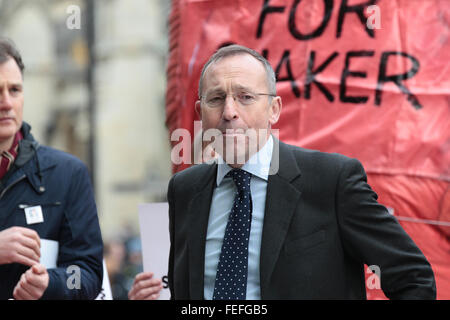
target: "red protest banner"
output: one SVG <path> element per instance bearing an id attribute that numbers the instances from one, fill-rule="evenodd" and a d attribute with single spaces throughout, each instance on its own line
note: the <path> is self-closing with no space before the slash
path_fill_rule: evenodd
<path id="1" fill-rule="evenodd" d="M 438 299 L 450 299 L 450 81 L 450 69 L 450 3 L 446 0 L 389 0 L 352 1 L 348 0 L 259 0 L 199 1 L 179 0 L 173 2 L 170 20 L 170 51 L 166 103 L 167 123 L 170 133 L 179 128 L 185 128 L 194 134 L 194 120 L 199 120 L 194 110 L 201 68 L 206 61 L 219 47 L 232 43 L 242 44 L 260 52 L 269 60 L 277 74 L 277 91 L 283 101 L 282 115 L 277 125 L 282 141 L 307 148 L 340 153 L 361 160 L 368 174 L 369 182 L 379 196 L 379 201 L 388 207 L 415 241 L 431 263 L 436 276 Z M 368 297 L 372 299 L 383 297 L 382 293 L 368 289 Z M 175 171 L 184 169 L 188 164 L 173 165 Z M 182 141 L 188 145 L 193 141 Z"/>

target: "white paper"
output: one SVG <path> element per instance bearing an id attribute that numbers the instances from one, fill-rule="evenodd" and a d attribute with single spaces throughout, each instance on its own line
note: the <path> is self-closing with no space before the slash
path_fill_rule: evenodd
<path id="1" fill-rule="evenodd" d="M 112 292 L 111 288 L 108 274 L 105 261 L 103 258 L 103 278 L 102 287 L 101 291 L 95 300 L 113 300 Z"/>
<path id="2" fill-rule="evenodd" d="M 145 272 L 153 272 L 155 278 L 167 280 L 168 262 L 170 246 L 168 211 L 168 202 L 162 203 L 153 203 L 139 204 L 138 208 L 141 239 L 143 260 L 143 267 Z M 170 291 L 167 285 L 163 283 L 164 288 L 160 291 L 160 300 L 166 300 L 170 299 Z"/>
<path id="3" fill-rule="evenodd" d="M 45 239 L 40 239 L 41 245 L 41 252 L 40 263 L 46 267 L 46 269 L 55 268 L 57 267 L 57 261 L 59 249 L 59 244 L 57 241 Z M 103 274 L 102 289 L 98 296 L 97 296 L 96 300 L 113 300 L 111 288 L 105 262 L 103 259 Z"/>
<path id="4" fill-rule="evenodd" d="M 45 239 L 40 239 L 41 247 L 41 251 L 40 264 L 44 265 L 47 269 L 56 268 L 57 266 L 57 261 L 59 248 L 59 244 L 57 241 Z"/>

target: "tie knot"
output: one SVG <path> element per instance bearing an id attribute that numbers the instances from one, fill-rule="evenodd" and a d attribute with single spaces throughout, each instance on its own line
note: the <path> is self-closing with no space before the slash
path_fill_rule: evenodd
<path id="1" fill-rule="evenodd" d="M 251 174 L 241 169 L 234 169 L 229 172 L 228 172 L 227 176 L 231 177 L 233 179 L 236 186 L 239 191 L 243 191 L 250 192 L 250 184 Z"/>

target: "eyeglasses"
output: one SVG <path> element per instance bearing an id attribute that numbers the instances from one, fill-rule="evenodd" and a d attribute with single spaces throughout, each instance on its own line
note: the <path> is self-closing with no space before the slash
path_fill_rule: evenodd
<path id="1" fill-rule="evenodd" d="M 244 106 L 249 106 L 257 102 L 260 96 L 267 96 L 276 97 L 276 94 L 264 93 L 254 93 L 242 91 L 237 93 L 232 93 L 231 95 L 234 101 L 238 102 L 239 105 Z M 212 93 L 205 96 L 200 96 L 201 101 L 203 99 L 207 106 L 213 108 L 223 107 L 227 98 L 228 94 L 221 92 L 215 92 L 217 93 Z"/>

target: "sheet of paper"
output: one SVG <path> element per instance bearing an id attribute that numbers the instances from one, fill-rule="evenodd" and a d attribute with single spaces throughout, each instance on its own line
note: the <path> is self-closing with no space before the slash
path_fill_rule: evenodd
<path id="1" fill-rule="evenodd" d="M 48 269 L 57 267 L 57 263 L 59 248 L 59 244 L 56 240 L 40 239 L 41 245 L 41 252 L 40 263 L 44 265 Z M 102 289 L 98 296 L 95 300 L 113 300 L 108 274 L 106 267 L 105 261 L 103 259 L 103 274 Z"/>
<path id="2" fill-rule="evenodd" d="M 145 272 L 153 272 L 155 277 L 163 280 L 163 288 L 160 294 L 160 300 L 166 300 L 170 299 L 170 291 L 167 284 L 168 261 L 170 246 L 168 211 L 168 202 L 163 203 L 153 203 L 139 204 L 138 208 L 141 239 L 143 260 L 143 267 Z"/>
<path id="3" fill-rule="evenodd" d="M 106 266 L 105 260 L 103 260 L 103 277 L 102 288 L 99 294 L 95 300 L 113 300 L 112 292 L 110 283 L 108 273 Z"/>
<path id="4" fill-rule="evenodd" d="M 59 244 L 57 241 L 53 240 L 44 239 L 40 239 L 41 247 L 41 252 L 40 263 L 46 267 L 48 269 L 57 267 L 57 261 L 59 249 Z"/>

